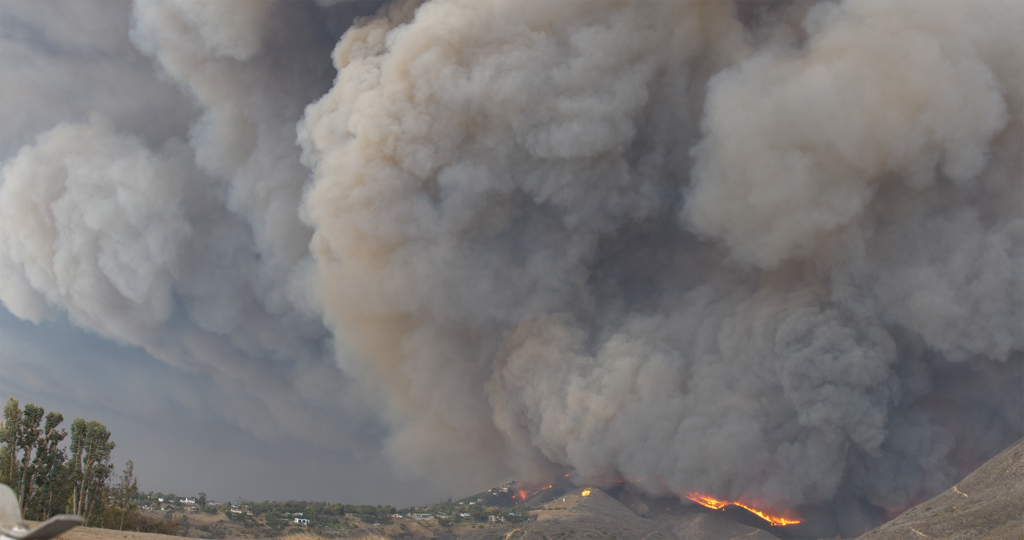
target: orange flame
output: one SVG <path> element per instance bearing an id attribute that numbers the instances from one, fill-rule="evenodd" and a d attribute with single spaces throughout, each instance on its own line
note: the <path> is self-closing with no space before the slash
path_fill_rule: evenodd
<path id="1" fill-rule="evenodd" d="M 691 500 L 706 507 L 714 509 L 721 509 L 728 505 L 734 505 L 745 509 L 757 515 L 771 524 L 777 526 L 783 526 L 802 523 L 804 520 L 796 519 L 791 519 L 779 516 L 774 516 L 760 510 L 758 510 L 739 501 L 728 501 L 718 500 L 704 494 L 693 492 L 688 492 L 686 496 Z"/>
<path id="2" fill-rule="evenodd" d="M 706 495 L 698 493 L 688 492 L 687 494 L 687 498 L 706 507 L 714 509 L 720 509 L 730 504 L 728 501 L 720 501 Z"/>
<path id="3" fill-rule="evenodd" d="M 536 494 L 554 487 L 556 486 L 553 484 L 546 485 L 548 486 L 534 487 L 525 486 L 522 488 L 517 490 L 513 495 L 513 500 L 518 497 L 518 501 L 524 501 Z"/>
<path id="4" fill-rule="evenodd" d="M 591 492 L 591 490 L 589 489 L 584 489 L 581 493 L 582 496 L 584 497 L 588 496 Z"/>

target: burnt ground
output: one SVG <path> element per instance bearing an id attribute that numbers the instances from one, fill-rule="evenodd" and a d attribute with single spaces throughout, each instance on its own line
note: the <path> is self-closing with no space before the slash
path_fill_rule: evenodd
<path id="1" fill-rule="evenodd" d="M 721 510 L 709 509 L 699 505 L 684 503 L 677 499 L 652 499 L 632 490 L 628 486 L 615 490 L 615 497 L 635 513 L 662 524 L 668 528 L 680 539 L 724 539 L 743 538 L 753 540 L 769 540 L 779 538 L 788 538 L 783 533 L 790 532 L 791 528 L 772 527 L 760 518 L 739 507 L 729 506 Z"/>

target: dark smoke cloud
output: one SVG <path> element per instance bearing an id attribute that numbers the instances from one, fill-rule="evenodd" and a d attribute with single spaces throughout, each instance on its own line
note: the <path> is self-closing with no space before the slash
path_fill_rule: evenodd
<path id="1" fill-rule="evenodd" d="M 13 314 L 36 321 L 57 309 L 102 335 L 140 345 L 173 365 L 213 374 L 259 395 L 274 425 L 320 443 L 329 438 L 300 417 L 343 424 L 350 408 L 377 405 L 392 427 L 386 451 L 402 465 L 433 470 L 463 485 L 576 470 L 582 482 L 625 478 L 660 496 L 695 490 L 800 509 L 830 532 L 853 533 L 946 487 L 1024 432 L 1021 384 L 1024 343 L 1024 128 L 1024 7 L 1015 2 L 781 2 L 777 3 L 572 1 L 394 2 L 340 34 L 350 20 L 377 8 L 364 2 L 206 2 L 137 0 L 132 8 L 132 42 L 198 110 L 187 134 L 159 141 L 102 118 L 58 125 L 6 161 L 0 191 L 0 297 Z"/>

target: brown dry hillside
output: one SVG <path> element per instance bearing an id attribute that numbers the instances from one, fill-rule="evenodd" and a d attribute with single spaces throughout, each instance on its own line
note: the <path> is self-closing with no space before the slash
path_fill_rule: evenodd
<path id="1" fill-rule="evenodd" d="M 459 540 L 541 540 L 545 539 L 560 540 L 676 540 L 671 531 L 654 521 L 641 518 L 618 501 L 596 488 L 591 488 L 589 496 L 580 496 L 581 490 L 577 489 L 545 505 L 545 509 L 537 512 L 537 519 L 524 524 L 504 527 L 499 530 L 460 531 Z"/>
<path id="2" fill-rule="evenodd" d="M 1018 540 L 1024 539 L 1024 438 L 993 458 L 952 488 L 940 495 L 905 512 L 893 520 L 861 536 L 859 540 L 887 540 L 932 538 L 954 540 L 965 539 Z"/>
<path id="3" fill-rule="evenodd" d="M 184 536 L 176 536 L 85 527 L 77 527 L 58 536 L 58 540 L 214 540 L 260 540 L 273 538 L 279 540 L 339 540 L 345 538 L 364 540 L 401 537 L 410 540 L 448 538 L 452 536 L 450 530 L 437 524 L 436 520 L 421 522 L 409 519 L 399 523 L 378 526 L 353 520 L 349 529 L 344 531 L 326 531 L 323 536 L 310 534 L 301 526 L 288 527 L 285 531 L 277 532 L 265 527 L 246 527 L 229 521 L 221 515 L 198 514 L 186 516 L 189 526 Z M 182 514 L 174 514 L 175 521 L 181 520 Z M 32 527 L 38 522 L 28 522 Z M 211 532 L 217 535 L 211 537 Z"/>
<path id="4" fill-rule="evenodd" d="M 712 511 L 696 505 L 674 504 L 662 511 L 665 501 L 654 501 L 632 494 L 619 493 L 617 498 L 600 489 L 591 486 L 587 497 L 581 495 L 584 488 L 576 488 L 556 497 L 534 513 L 536 519 L 527 523 L 488 529 L 457 528 L 452 530 L 459 540 L 736 540 L 772 540 L 776 537 L 763 530 L 737 523 L 721 512 Z"/>
<path id="5" fill-rule="evenodd" d="M 77 527 L 58 536 L 58 540 L 184 540 L 179 536 L 166 535 L 160 534 L 120 531 L 105 529 L 86 527 Z"/>

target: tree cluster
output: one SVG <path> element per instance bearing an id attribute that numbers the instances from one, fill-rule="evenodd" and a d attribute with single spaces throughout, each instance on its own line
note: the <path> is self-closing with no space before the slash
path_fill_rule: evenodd
<path id="1" fill-rule="evenodd" d="M 132 461 L 128 461 L 120 476 L 111 481 L 114 470 L 110 453 L 116 447 L 103 423 L 76 418 L 71 424 L 70 433 L 60 427 L 65 417 L 57 412 L 45 413 L 43 408 L 30 403 L 22 409 L 18 401 L 12 397 L 6 403 L 0 428 L 0 482 L 9 485 L 17 496 L 24 518 L 30 520 L 44 520 L 56 514 L 67 513 L 82 516 L 89 526 L 122 529 L 148 528 L 145 523 L 140 523 L 132 500 L 139 494 Z"/>

